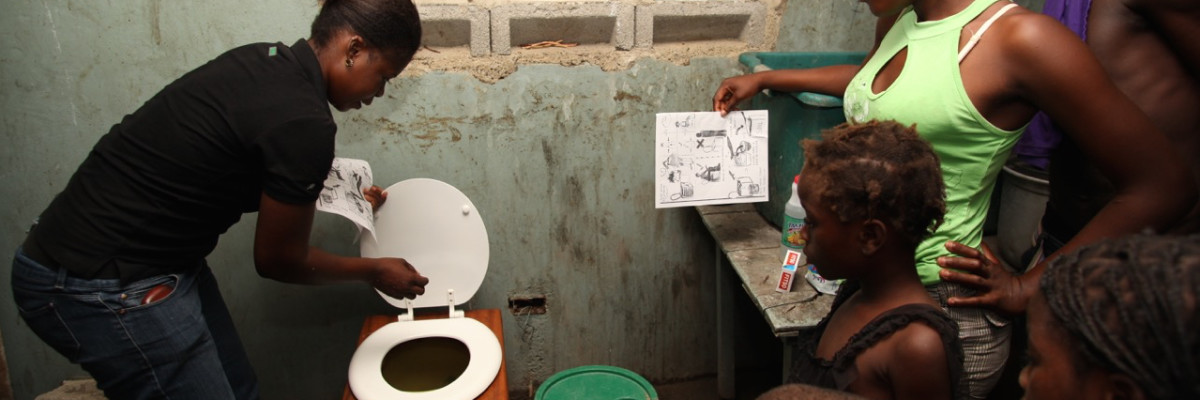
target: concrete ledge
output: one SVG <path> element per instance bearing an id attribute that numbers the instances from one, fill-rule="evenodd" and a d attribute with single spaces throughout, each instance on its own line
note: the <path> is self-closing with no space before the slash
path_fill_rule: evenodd
<path id="1" fill-rule="evenodd" d="M 561 40 L 566 43 L 591 44 L 609 44 L 619 50 L 630 50 L 634 43 L 634 16 L 635 8 L 632 4 L 601 2 L 580 3 L 530 3 L 499 6 L 491 10 L 491 29 L 492 51 L 497 54 L 510 54 L 514 46 L 542 41 Z"/>
<path id="2" fill-rule="evenodd" d="M 657 43 L 672 43 L 717 40 L 736 40 L 744 42 L 750 46 L 758 46 L 765 41 L 766 7 L 762 2 L 706 2 L 671 2 L 637 6 L 636 15 L 636 47 L 641 48 L 650 48 Z"/>
<path id="3" fill-rule="evenodd" d="M 489 25 L 490 21 L 490 11 L 479 7 L 463 5 L 421 5 L 419 9 L 423 33 L 422 44 L 431 47 L 469 47 L 471 56 L 478 57 L 489 55 L 491 41 Z"/>

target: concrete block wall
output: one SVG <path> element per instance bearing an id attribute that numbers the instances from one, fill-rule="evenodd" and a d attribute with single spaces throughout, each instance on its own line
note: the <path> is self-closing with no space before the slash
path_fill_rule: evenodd
<path id="1" fill-rule="evenodd" d="M 744 42 L 750 46 L 758 46 L 763 43 L 765 34 L 766 8 L 762 3 L 752 2 L 661 2 L 653 4 L 638 6 L 636 14 L 636 46 L 640 48 L 651 48 L 655 43 L 672 42 L 685 42 L 703 40 L 736 40 Z"/>
<path id="2" fill-rule="evenodd" d="M 420 5 L 419 12 L 422 20 L 423 36 L 423 44 L 427 46 L 440 47 L 468 47 L 471 56 L 480 57 L 488 55 L 491 47 L 490 10 L 470 5 L 446 4 Z"/>
<path id="3" fill-rule="evenodd" d="M 466 0 L 417 1 L 424 23 L 425 32 L 424 45 L 432 47 L 467 47 L 472 57 L 512 54 L 513 48 L 524 44 L 553 40 L 584 45 L 606 45 L 616 50 L 651 49 L 658 43 L 679 43 L 720 40 L 739 41 L 750 47 L 761 46 L 767 39 L 767 4 L 756 1 L 666 1 L 640 5 L 629 0 L 582 2 L 546 0 L 532 2 L 487 4 L 483 2 L 468 4 Z"/>
<path id="4" fill-rule="evenodd" d="M 575 3 L 544 2 L 540 3 L 511 4 L 499 6 L 492 10 L 491 26 L 492 52 L 503 55 L 510 54 L 513 46 L 549 40 L 561 40 L 567 43 L 590 44 L 608 44 L 619 50 L 630 50 L 634 43 L 634 8 L 632 4 L 613 2 L 587 2 Z"/>

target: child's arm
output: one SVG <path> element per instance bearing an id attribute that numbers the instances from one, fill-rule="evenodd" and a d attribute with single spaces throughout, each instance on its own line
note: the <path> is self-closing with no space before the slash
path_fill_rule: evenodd
<path id="1" fill-rule="evenodd" d="M 892 385 L 893 399 L 899 400 L 910 399 L 953 399 L 954 395 L 946 353 L 941 337 L 935 329 L 920 323 L 914 323 L 896 332 L 887 342 L 889 347 L 887 366 L 888 380 Z"/>

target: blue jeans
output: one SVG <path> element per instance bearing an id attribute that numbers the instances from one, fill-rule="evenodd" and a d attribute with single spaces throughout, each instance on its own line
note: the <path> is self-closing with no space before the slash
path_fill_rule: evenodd
<path id="1" fill-rule="evenodd" d="M 19 247 L 13 261 L 12 278 L 13 293 L 20 315 L 38 336 L 73 363 L 79 364 L 96 379 L 98 385 L 109 399 L 258 399 L 257 381 L 210 269 L 203 264 L 191 270 L 147 278 L 122 285 L 118 279 L 80 279 L 67 275 L 66 268 L 50 269 L 29 258 Z M 143 305 L 142 300 L 150 289 L 163 284 L 173 287 L 173 291 L 162 299 Z"/>

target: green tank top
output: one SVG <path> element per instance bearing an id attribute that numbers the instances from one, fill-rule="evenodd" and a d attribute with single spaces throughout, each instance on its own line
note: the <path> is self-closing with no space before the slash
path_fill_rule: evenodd
<path id="1" fill-rule="evenodd" d="M 962 11 L 943 20 L 919 22 L 911 7 L 907 8 L 887 33 L 874 54 L 851 81 L 844 95 L 844 111 L 848 121 L 859 123 L 872 120 L 895 120 L 906 125 L 915 124 L 918 133 L 930 143 L 940 158 L 943 177 L 945 182 L 947 210 L 943 224 L 916 248 L 916 263 L 922 281 L 926 286 L 939 282 L 937 257 L 950 254 L 944 247 L 945 241 L 954 240 L 977 248 L 982 240 L 982 229 L 997 176 L 1025 127 L 1012 131 L 1000 129 L 985 119 L 972 104 L 963 86 L 958 65 L 960 35 L 963 27 L 987 9 L 996 0 L 977 0 Z M 903 70 L 892 85 L 880 93 L 872 93 L 872 80 L 889 60 L 907 46 L 908 54 Z"/>

